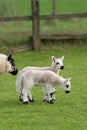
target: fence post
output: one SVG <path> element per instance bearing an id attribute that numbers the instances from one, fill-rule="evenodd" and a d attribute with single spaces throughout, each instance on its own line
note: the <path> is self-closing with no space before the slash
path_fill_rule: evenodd
<path id="1" fill-rule="evenodd" d="M 52 14 L 55 15 L 56 13 L 56 0 L 52 0 L 52 6 L 53 10 Z"/>
<path id="2" fill-rule="evenodd" d="M 40 43 L 41 45 L 40 40 L 40 25 L 39 12 L 39 0 L 31 0 L 32 14 L 32 28 L 33 42 L 33 46 L 34 50 L 39 50 L 40 48 Z"/>

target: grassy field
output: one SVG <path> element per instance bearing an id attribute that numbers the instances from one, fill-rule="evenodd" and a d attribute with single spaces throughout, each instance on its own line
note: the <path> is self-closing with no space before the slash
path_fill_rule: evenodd
<path id="1" fill-rule="evenodd" d="M 69 13 L 78 13 L 87 12 L 86 4 L 87 2 L 86 0 L 82 1 L 83 0 L 56 0 L 56 13 L 60 14 Z M 41 0 L 40 3 L 40 14 L 46 14 L 44 13 L 51 14 L 52 12 L 52 1 L 50 0 Z"/>
<path id="2" fill-rule="evenodd" d="M 86 44 L 78 46 L 78 44 L 76 45 L 63 44 L 58 46 L 58 48 L 55 44 L 54 47 L 47 49 L 35 52 L 34 51 L 30 51 L 18 53 L 13 55 L 14 58 L 17 66 L 19 70 L 26 66 L 30 65 L 33 66 L 50 66 L 51 62 L 51 56 L 54 55 L 57 57 L 61 57 L 63 54 L 65 57 L 64 62 L 65 68 L 64 70 L 60 72 L 60 75 L 64 77 L 70 77 L 72 78 L 71 83 L 71 93 L 66 95 L 61 89 L 57 88 L 56 89 L 56 100 L 54 104 L 43 103 L 42 98 L 43 100 L 43 92 L 41 87 L 37 87 L 33 88 L 32 93 L 35 100 L 35 103 L 30 103 L 27 105 L 22 104 L 18 99 L 18 95 L 16 91 L 15 82 L 17 76 L 13 76 L 9 74 L 1 75 L 0 78 L 0 130 L 52 130 L 86 130 L 87 128 L 87 82 L 86 84 L 87 78 L 87 46 Z"/>
<path id="3" fill-rule="evenodd" d="M 0 16 L 20 16 L 31 15 L 31 0 L 8 0 L 8 1 L 6 0 L 2 1 L 4 0 L 0 0 Z M 87 2 L 86 0 L 82 1 L 84 0 L 56 0 L 56 11 L 58 14 L 65 13 L 78 13 L 85 12 L 87 11 L 86 4 L 87 6 Z M 43 14 L 52 14 L 52 0 L 39 0 L 40 2 L 40 12 L 41 16 Z"/>

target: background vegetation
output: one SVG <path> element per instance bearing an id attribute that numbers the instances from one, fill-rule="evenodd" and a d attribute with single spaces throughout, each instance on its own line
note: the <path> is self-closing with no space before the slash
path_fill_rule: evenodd
<path id="1" fill-rule="evenodd" d="M 32 22 L 30 21 L 22 21 L 20 22 L 0 22 L 0 46 L 4 47 L 2 48 L 4 49 L 0 49 L 0 51 L 8 49 L 13 48 L 18 45 L 18 46 L 25 45 L 31 43 L 31 39 L 28 37 L 32 35 Z M 40 21 L 40 28 L 41 34 L 67 34 L 83 33 L 87 32 L 87 20 L 86 18 L 82 19 L 80 19 L 74 18 L 76 19 L 62 20 L 53 20 L 47 21 L 49 20 L 44 20 Z M 31 0 L 4 0 L 0 0 L 0 17 L 5 17 L 10 16 L 8 17 L 17 16 L 27 16 L 31 15 Z M 56 12 L 57 14 L 76 13 L 80 13 L 87 12 L 87 7 L 86 9 L 87 1 L 85 0 L 56 0 Z M 52 1 L 50 0 L 40 0 L 40 15 L 52 14 Z"/>

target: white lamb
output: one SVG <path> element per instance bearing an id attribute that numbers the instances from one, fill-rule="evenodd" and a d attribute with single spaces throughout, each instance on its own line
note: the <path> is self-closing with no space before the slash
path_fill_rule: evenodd
<path id="1" fill-rule="evenodd" d="M 26 71 L 19 76 L 16 81 L 16 84 L 17 90 L 19 93 L 19 95 L 22 95 L 22 99 L 23 103 L 27 104 L 29 101 L 28 97 L 32 100 L 33 100 L 32 97 L 31 91 L 33 86 L 37 85 L 41 85 L 48 88 L 48 87 L 52 87 L 51 88 L 55 86 L 55 87 L 59 87 L 58 86 L 63 89 L 66 93 L 69 93 L 70 91 L 70 85 L 71 87 L 70 82 L 71 78 L 66 78 L 66 79 L 62 77 L 51 71 L 47 70 L 48 71 L 34 70 L 28 70 Z M 48 96 L 48 101 L 50 102 L 52 100 L 50 95 L 51 93 L 49 90 L 47 94 Z"/>
<path id="2" fill-rule="evenodd" d="M 14 61 L 10 53 L 10 55 L 9 56 L 4 55 L 6 54 L 0 54 L 0 74 L 3 74 L 8 72 L 12 74 L 12 75 L 16 75 L 18 72 L 18 71 L 14 63 Z"/>
<path id="3" fill-rule="evenodd" d="M 64 56 L 63 56 L 59 58 L 54 57 L 56 56 L 52 56 L 52 62 L 51 67 L 34 67 L 30 66 L 23 68 L 20 72 L 19 70 L 18 77 L 23 73 L 28 70 L 49 70 L 59 74 L 60 68 L 61 70 L 64 69 L 64 63 L 63 65 Z M 46 101 L 47 99 L 47 91 L 49 91 L 47 87 L 44 87 L 44 97 L 43 101 Z M 55 87 L 53 87 L 49 90 L 51 91 L 53 100 L 55 100 Z M 20 95 L 20 99 L 21 101 L 21 97 Z M 49 88 L 50 88 L 50 87 L 49 86 Z M 30 101 L 31 101 L 31 100 L 30 99 Z M 33 99 L 33 101 L 34 101 L 34 100 Z"/>

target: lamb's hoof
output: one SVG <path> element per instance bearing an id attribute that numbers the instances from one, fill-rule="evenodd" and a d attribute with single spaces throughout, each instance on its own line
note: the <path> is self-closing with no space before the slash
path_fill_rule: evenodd
<path id="1" fill-rule="evenodd" d="M 49 102 L 47 103 L 54 104 L 54 101 L 52 100 L 46 102 Z"/>
<path id="2" fill-rule="evenodd" d="M 32 98 L 31 100 L 28 95 L 28 99 L 30 102 L 34 102 L 36 101 Z"/>
<path id="3" fill-rule="evenodd" d="M 43 99 L 43 102 L 46 102 L 46 99 Z"/>
<path id="4" fill-rule="evenodd" d="M 22 103 L 25 104 L 27 105 L 28 103 L 28 101 L 25 101 L 25 102 Z"/>
<path id="5" fill-rule="evenodd" d="M 55 101 L 55 99 L 52 100 Z"/>
<path id="6" fill-rule="evenodd" d="M 35 100 L 33 99 L 29 99 L 30 102 L 35 102 Z"/>
<path id="7" fill-rule="evenodd" d="M 21 96 L 19 96 L 19 101 L 23 102 L 23 98 L 22 100 Z"/>

